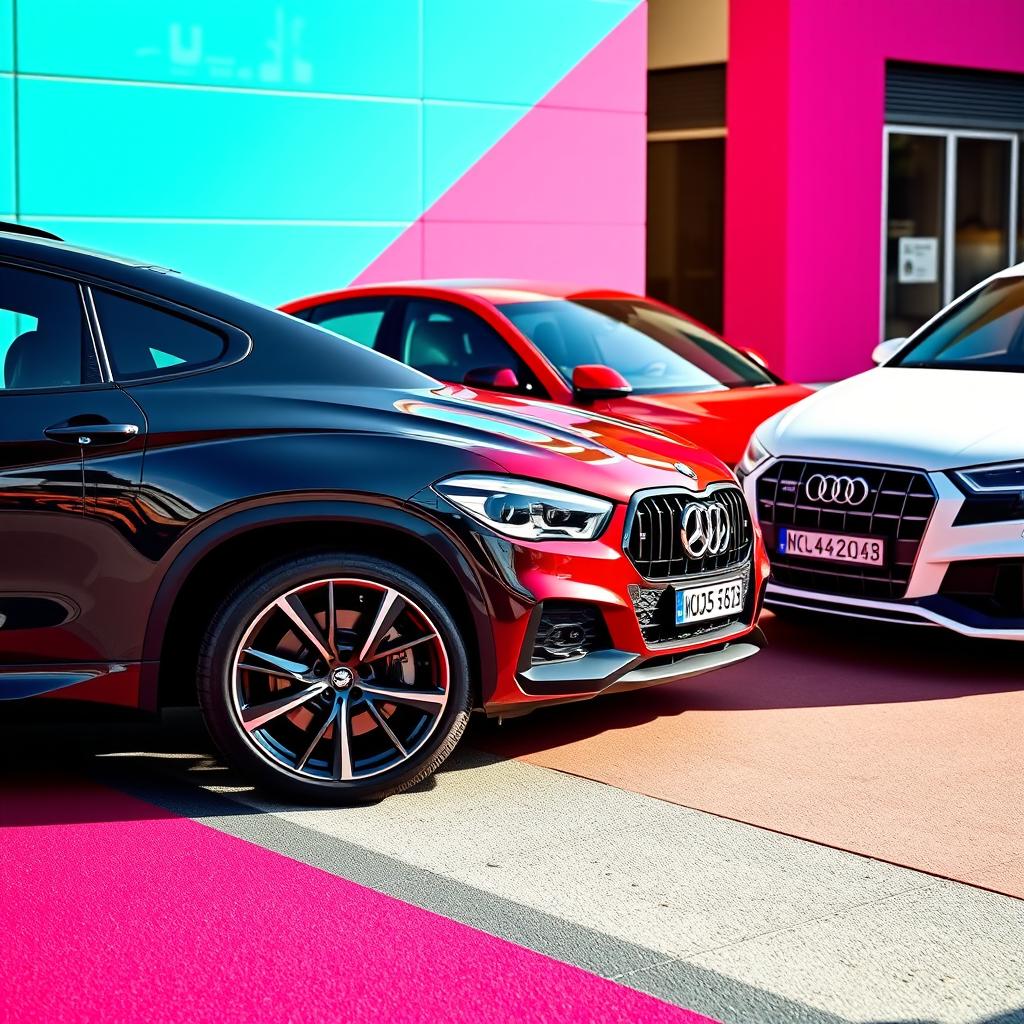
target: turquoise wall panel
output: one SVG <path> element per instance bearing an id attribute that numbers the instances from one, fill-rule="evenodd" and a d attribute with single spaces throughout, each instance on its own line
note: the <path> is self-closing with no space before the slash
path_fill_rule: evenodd
<path id="1" fill-rule="evenodd" d="M 438 104 L 427 102 L 424 109 L 424 206 L 429 207 L 521 118 L 527 113 L 530 108 L 492 105 Z"/>
<path id="2" fill-rule="evenodd" d="M 14 96 L 13 77 L 0 77 L 0 214 L 9 215 L 16 212 L 14 177 L 15 159 L 14 132 Z"/>
<path id="3" fill-rule="evenodd" d="M 272 306 L 311 293 L 345 286 L 401 233 L 402 227 L 348 227 L 269 225 L 135 223 L 128 221 L 66 221 L 36 218 L 33 222 L 74 243 L 127 256 L 142 258 L 180 271 L 184 275 Z"/>
<path id="4" fill-rule="evenodd" d="M 14 66 L 13 39 L 13 0 L 0 0 L 0 72 L 13 70 Z"/>
<path id="5" fill-rule="evenodd" d="M 244 0 L 176 0 L 172 3 L 149 0 L 18 0 L 19 64 L 21 71 L 97 78 L 411 97 L 419 94 L 419 0 Z"/>
<path id="6" fill-rule="evenodd" d="M 429 98 L 534 104 L 638 4 L 636 0 L 436 0 L 424 0 L 424 94 Z"/>
<path id="7" fill-rule="evenodd" d="M 20 82 L 20 169 L 22 213 L 61 215 L 412 221 L 420 212 L 420 107 L 414 103 L 343 100 L 196 89 L 51 81 L 26 78 Z"/>

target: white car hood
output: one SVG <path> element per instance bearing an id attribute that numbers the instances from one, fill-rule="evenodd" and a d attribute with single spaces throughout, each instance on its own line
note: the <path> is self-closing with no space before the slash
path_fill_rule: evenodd
<path id="1" fill-rule="evenodd" d="M 870 462 L 937 470 L 1024 458 L 1024 374 L 1010 372 L 893 368 L 877 368 L 824 389 L 769 420 L 758 436 L 774 455 Z"/>

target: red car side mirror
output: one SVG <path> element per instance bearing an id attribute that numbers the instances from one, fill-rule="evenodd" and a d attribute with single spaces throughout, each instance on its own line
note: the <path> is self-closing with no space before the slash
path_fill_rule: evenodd
<path id="1" fill-rule="evenodd" d="M 510 367 L 482 367 L 471 369 L 465 374 L 463 382 L 466 386 L 497 390 L 517 390 L 520 386 L 516 373 Z"/>
<path id="2" fill-rule="evenodd" d="M 630 394 L 633 388 L 621 373 L 609 366 L 601 364 L 578 365 L 573 372 L 572 381 L 575 394 L 578 399 L 585 402 L 603 398 L 621 397 Z"/>

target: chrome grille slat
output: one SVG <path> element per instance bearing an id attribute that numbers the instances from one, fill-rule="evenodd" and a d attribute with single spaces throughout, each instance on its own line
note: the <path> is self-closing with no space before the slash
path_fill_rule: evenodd
<path id="1" fill-rule="evenodd" d="M 772 579 L 781 584 L 826 593 L 894 600 L 904 596 L 918 550 L 937 499 L 924 472 L 891 467 L 786 459 L 782 459 L 767 468 L 756 484 L 756 505 L 772 561 Z M 886 543 L 886 564 L 880 567 L 779 555 L 776 550 L 778 527 L 789 527 L 882 538 Z M 826 502 L 809 503 L 804 492 L 804 482 L 811 474 L 820 473 L 863 477 L 869 485 L 868 497 L 857 509 Z"/>

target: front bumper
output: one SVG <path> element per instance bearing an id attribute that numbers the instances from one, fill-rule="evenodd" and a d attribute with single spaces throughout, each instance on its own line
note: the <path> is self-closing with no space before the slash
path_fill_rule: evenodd
<path id="1" fill-rule="evenodd" d="M 766 607 L 795 609 L 845 617 L 901 624 L 945 627 L 964 636 L 987 639 L 1024 640 L 1024 615 L 993 613 L 977 602 L 966 601 L 951 586 L 951 567 L 969 563 L 1021 564 L 1024 572 L 1024 520 L 955 525 L 967 499 L 944 472 L 925 472 L 937 498 L 919 546 L 904 594 L 900 599 L 886 600 L 807 589 L 769 580 L 765 598 Z M 779 459 L 771 458 L 762 463 L 743 483 L 751 509 L 757 510 L 757 480 Z"/>
<path id="2" fill-rule="evenodd" d="M 517 701 L 506 704 L 493 702 L 486 707 L 489 714 L 510 717 L 526 714 L 540 706 L 589 699 L 596 696 L 668 683 L 699 675 L 743 661 L 755 654 L 766 644 L 761 630 L 747 628 L 740 640 L 671 656 L 650 658 L 623 651 L 609 649 L 595 652 L 573 660 L 532 666 L 518 675 L 518 681 L 533 690 L 529 702 Z M 544 698 L 544 687 L 556 692 L 557 696 Z"/>
<path id="3" fill-rule="evenodd" d="M 732 664 L 753 655 L 764 643 L 756 629 L 767 573 L 767 560 L 756 529 L 749 559 L 723 572 L 686 579 L 688 587 L 740 575 L 746 580 L 746 604 L 736 616 L 704 627 L 687 636 L 652 639 L 647 602 L 655 602 L 664 614 L 669 593 L 679 580 L 651 581 L 644 578 L 622 550 L 628 510 L 618 506 L 600 539 L 584 542 L 512 543 L 477 531 L 479 549 L 487 549 L 516 599 L 492 601 L 496 671 L 492 686 L 484 686 L 482 702 L 487 714 L 509 716 L 524 714 L 538 706 L 585 699 L 607 693 L 671 682 Z M 538 624 L 546 608 L 570 604 L 595 609 L 603 625 L 603 642 L 585 655 L 538 663 L 534 655 Z"/>

